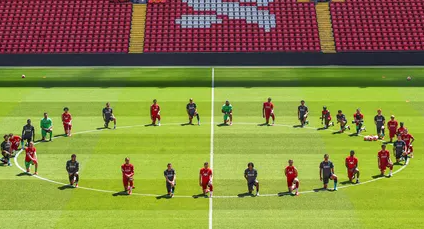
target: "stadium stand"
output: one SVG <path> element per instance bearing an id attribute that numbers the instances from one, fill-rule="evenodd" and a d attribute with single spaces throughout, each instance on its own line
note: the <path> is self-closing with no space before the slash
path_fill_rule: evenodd
<path id="1" fill-rule="evenodd" d="M 131 26 L 132 3 L 114 3 L 108 0 L 0 0 L 0 53 L 128 53 L 129 41 Z"/>
<path id="2" fill-rule="evenodd" d="M 168 0 L 163 3 L 152 3 L 147 6 L 144 52 L 266 52 L 279 51 L 302 52 L 320 52 L 320 45 L 315 8 L 313 2 L 299 3 L 295 0 L 256 1 L 244 0 L 239 2 L 215 0 Z"/>
<path id="3" fill-rule="evenodd" d="M 384 0 L 345 0 L 345 2 L 331 2 L 330 7 L 332 18 L 334 36 L 336 44 L 336 51 L 340 52 L 353 51 L 417 51 L 424 50 L 424 0 L 404 0 L 400 1 Z"/>

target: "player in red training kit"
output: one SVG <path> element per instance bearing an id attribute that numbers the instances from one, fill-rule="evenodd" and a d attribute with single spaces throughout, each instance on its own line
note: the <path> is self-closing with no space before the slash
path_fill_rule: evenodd
<path id="1" fill-rule="evenodd" d="M 403 122 L 400 122 L 400 126 L 397 130 L 396 136 L 397 135 L 402 135 L 406 128 L 407 127 L 405 127 Z"/>
<path id="2" fill-rule="evenodd" d="M 38 167 L 38 161 L 36 151 L 36 149 L 33 142 L 30 142 L 27 148 L 25 148 L 26 152 L 25 163 L 26 171 L 29 175 L 30 171 L 30 167 L 31 165 L 35 165 L 35 170 L 34 175 L 38 175 L 38 171 L 37 173 Z"/>
<path id="3" fill-rule="evenodd" d="M 264 102 L 263 105 L 262 114 L 263 112 L 263 118 L 267 119 L 266 120 L 266 125 L 269 125 L 269 118 L 272 117 L 272 125 L 274 125 L 275 119 L 274 110 L 273 112 L 274 106 L 272 102 L 271 103 L 271 99 L 269 96 L 268 101 L 269 102 Z"/>
<path id="4" fill-rule="evenodd" d="M 381 176 L 384 176 L 386 168 L 388 168 L 390 169 L 389 176 L 390 178 L 392 176 L 393 164 L 391 161 L 390 156 L 390 154 L 388 150 L 386 150 L 386 145 L 384 144 L 381 146 L 382 150 L 378 152 L 378 166 L 380 170 L 381 174 Z"/>
<path id="5" fill-rule="evenodd" d="M 9 140 L 11 143 L 11 156 L 13 156 L 15 151 L 17 151 L 18 150 L 22 139 L 21 137 L 17 135 L 13 135 L 11 132 L 9 135 Z"/>
<path id="6" fill-rule="evenodd" d="M 398 122 L 395 120 L 395 116 L 393 115 L 391 115 L 391 117 L 390 121 L 388 121 L 387 125 L 389 132 L 390 142 L 393 142 L 393 139 L 396 135 L 397 130 L 398 126 Z"/>
<path id="7" fill-rule="evenodd" d="M 156 118 L 158 121 L 158 126 L 160 126 L 160 121 L 161 117 L 160 116 L 160 107 L 157 103 L 157 101 L 158 100 L 154 99 L 150 109 L 150 114 L 152 122 L 152 125 L 156 125 Z"/>
<path id="8" fill-rule="evenodd" d="M 204 163 L 204 167 L 200 169 L 199 178 L 199 184 L 202 188 L 203 194 L 206 195 L 209 191 L 210 193 L 210 197 L 214 196 L 213 195 L 213 186 L 212 181 L 213 175 L 212 170 L 213 169 L 209 168 L 209 164 L 210 163 L 206 162 Z"/>
<path id="9" fill-rule="evenodd" d="M 359 183 L 359 175 L 360 175 L 358 167 L 358 159 L 353 155 L 355 154 L 354 150 L 351 150 L 350 152 L 350 156 L 346 157 L 345 161 L 345 165 L 347 169 L 348 177 L 350 182 L 353 183 L 353 180 L 355 177 L 356 174 L 356 183 Z"/>
<path id="10" fill-rule="evenodd" d="M 64 129 L 66 136 L 71 136 L 72 122 L 71 124 L 72 118 L 72 117 L 70 113 L 69 112 L 69 108 L 67 107 L 64 108 L 64 113 L 62 115 L 62 120 L 64 128 Z"/>
<path id="11" fill-rule="evenodd" d="M 124 188 L 128 195 L 131 195 L 132 191 L 132 190 L 134 187 L 134 183 L 133 179 L 134 173 L 134 167 L 131 163 L 130 165 L 130 160 L 127 156 L 127 158 L 125 158 L 125 162 L 121 167 L 123 178 L 123 182 Z"/>
<path id="12" fill-rule="evenodd" d="M 324 128 L 327 129 L 330 127 L 328 126 L 334 126 L 334 122 L 331 122 L 332 118 L 330 112 L 327 108 L 326 106 L 323 106 L 322 114 L 320 118 L 321 120 L 321 124 L 324 124 Z"/>
<path id="13" fill-rule="evenodd" d="M 299 188 L 300 183 L 297 177 L 298 176 L 298 172 L 295 166 L 293 166 L 293 161 L 291 158 L 288 162 L 289 164 L 285 169 L 285 174 L 287 178 L 287 183 L 288 189 L 290 194 L 292 194 L 292 191 L 295 190 L 295 195 L 298 196 L 299 194 L 298 190 Z"/>
<path id="14" fill-rule="evenodd" d="M 412 159 L 413 157 L 413 148 L 412 143 L 413 143 L 415 139 L 414 138 L 411 134 L 409 134 L 407 129 L 406 128 L 403 132 L 403 134 L 401 136 L 402 140 L 406 143 L 406 152 Z"/>

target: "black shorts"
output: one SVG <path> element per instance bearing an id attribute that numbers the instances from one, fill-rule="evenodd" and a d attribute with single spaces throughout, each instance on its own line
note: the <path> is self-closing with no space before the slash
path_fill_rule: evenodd
<path id="1" fill-rule="evenodd" d="M 329 176 L 323 176 L 323 183 L 324 185 L 328 184 L 330 179 L 334 174 L 332 173 L 330 173 Z"/>
<path id="2" fill-rule="evenodd" d="M 382 132 L 382 128 L 383 126 L 376 125 L 378 126 L 376 126 L 377 132 L 377 134 L 380 134 Z"/>
<path id="3" fill-rule="evenodd" d="M 172 187 L 170 183 L 168 182 L 166 182 L 166 186 L 167 192 L 171 192 L 172 191 Z M 174 188 L 176 185 L 176 181 L 174 184 Z"/>
<path id="4" fill-rule="evenodd" d="M 30 136 L 23 136 L 22 141 L 27 141 L 28 143 L 32 141 L 32 137 Z"/>
<path id="5" fill-rule="evenodd" d="M 192 117 L 194 117 L 195 113 L 195 110 L 190 110 L 189 112 L 189 116 Z"/>
<path id="6" fill-rule="evenodd" d="M 106 123 L 108 123 L 114 120 L 114 116 L 109 116 L 111 117 L 106 117 L 105 120 Z"/>
<path id="7" fill-rule="evenodd" d="M 247 184 L 249 191 L 252 190 L 253 190 L 253 186 L 257 186 L 258 182 L 257 180 L 256 180 L 252 182 L 248 182 Z"/>
<path id="8" fill-rule="evenodd" d="M 397 158 L 395 159 L 400 159 L 402 157 L 403 151 L 399 151 L 401 152 L 396 151 L 395 157 Z"/>

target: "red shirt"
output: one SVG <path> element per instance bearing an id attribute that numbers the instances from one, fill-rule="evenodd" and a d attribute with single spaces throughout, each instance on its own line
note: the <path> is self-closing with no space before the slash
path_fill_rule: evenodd
<path id="1" fill-rule="evenodd" d="M 398 134 L 403 134 L 403 132 L 404 132 L 406 128 L 404 127 L 400 127 L 397 131 Z"/>
<path id="2" fill-rule="evenodd" d="M 70 124 L 72 120 L 72 117 L 70 113 L 63 113 L 62 115 L 62 119 L 63 123 L 68 124 Z"/>
<path id="3" fill-rule="evenodd" d="M 353 116 L 355 121 L 357 120 L 360 121 L 358 120 L 363 120 L 364 117 L 362 113 L 357 114 L 359 113 L 355 113 Z"/>
<path id="4" fill-rule="evenodd" d="M 408 146 L 410 145 L 411 139 L 415 139 L 414 138 L 411 134 L 407 133 L 409 134 L 403 134 L 401 138 L 402 138 L 402 139 L 406 144 Z"/>
<path id="5" fill-rule="evenodd" d="M 297 176 L 297 171 L 296 167 L 292 166 L 287 166 L 285 169 L 285 173 L 288 179 L 292 178 L 296 178 Z"/>
<path id="6" fill-rule="evenodd" d="M 12 136 L 14 137 L 9 138 L 10 141 L 14 146 L 17 142 L 18 144 L 21 140 L 21 137 L 16 135 Z"/>
<path id="7" fill-rule="evenodd" d="M 329 110 L 323 110 L 322 113 L 322 115 L 324 118 L 331 119 L 331 116 Z"/>
<path id="8" fill-rule="evenodd" d="M 274 106 L 272 102 L 264 102 L 263 105 L 263 110 L 264 108 L 266 112 L 271 112 L 273 110 Z"/>
<path id="9" fill-rule="evenodd" d="M 35 159 L 34 156 L 35 158 L 36 148 L 34 147 L 30 148 L 26 148 L 25 151 L 26 149 L 26 154 L 25 161 L 27 162 L 31 162 L 31 158 L 30 158 L 31 156 L 34 160 Z"/>
<path id="10" fill-rule="evenodd" d="M 345 158 L 347 159 L 345 160 L 347 165 L 348 169 L 353 169 L 357 167 L 358 163 L 358 159 L 354 156 L 353 157 L 349 156 Z"/>
<path id="11" fill-rule="evenodd" d="M 389 129 L 391 130 L 395 130 L 395 132 L 398 126 L 398 122 L 395 120 L 389 120 L 387 124 Z"/>
<path id="12" fill-rule="evenodd" d="M 160 106 L 158 104 L 154 104 L 152 105 L 151 106 L 151 113 L 152 115 L 156 115 L 159 114 L 160 110 Z"/>
<path id="13" fill-rule="evenodd" d="M 121 167 L 121 169 L 124 176 L 124 174 L 127 175 L 133 175 L 134 173 L 134 166 L 132 164 L 128 164 L 124 163 Z"/>
<path id="14" fill-rule="evenodd" d="M 202 178 L 202 182 L 206 183 L 207 181 L 208 183 L 212 175 L 212 169 L 208 168 L 207 169 L 203 168 L 200 169 L 200 174 Z"/>
<path id="15" fill-rule="evenodd" d="M 390 154 L 388 150 L 382 150 L 378 152 L 378 156 L 380 163 L 387 163 L 389 162 Z"/>

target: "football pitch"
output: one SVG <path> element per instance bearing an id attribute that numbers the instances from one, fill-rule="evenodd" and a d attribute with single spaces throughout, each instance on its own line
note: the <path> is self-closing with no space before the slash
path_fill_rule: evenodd
<path id="1" fill-rule="evenodd" d="M 107 68 L 4 68 L 0 69 L 0 135 L 14 133 L 20 136 L 27 119 L 31 119 L 36 129 L 36 140 L 41 139 L 39 123 L 45 111 L 54 122 L 54 141 L 36 144 L 39 163 L 38 176 L 30 176 L 23 173 L 25 154 L 21 153 L 12 160 L 13 167 L 0 166 L 0 212 L 3 217 L 0 228 L 210 228 L 422 228 L 424 224 L 424 158 L 422 154 L 424 134 L 424 68 L 336 68 Z M 415 156 L 407 166 L 395 165 L 393 178 L 378 177 L 377 154 L 383 141 L 364 141 L 363 136 L 350 136 L 355 127 L 351 123 L 356 108 L 360 108 L 365 117 L 366 132 L 361 135 L 376 135 L 374 117 L 380 107 L 387 122 L 392 114 L 404 124 L 415 138 L 414 147 Z M 319 178 L 319 165 L 325 153 L 329 154 L 339 180 L 339 191 L 321 191 L 322 183 Z M 322 126 L 320 118 L 323 105 L 328 107 L 334 120 L 337 110 L 342 110 L 353 129 L 342 134 L 336 134 L 339 124 L 326 130 L 319 130 Z M 198 181 L 200 169 L 206 161 L 210 162 L 214 173 L 214 198 L 197 196 L 202 192 Z M 292 159 L 299 172 L 300 196 L 285 195 L 287 188 L 284 172 L 288 159 Z M 121 167 L 125 157 L 130 157 L 135 169 L 135 188 L 131 197 L 123 194 Z M 258 172 L 261 196 L 256 197 L 245 195 L 247 187 L 243 174 L 248 162 L 253 162 Z M 344 161 L 350 150 L 355 150 L 359 163 L 361 184 L 349 184 Z M 75 153 L 80 166 L 80 188 L 69 188 L 65 162 Z M 166 197 L 164 170 L 170 161 L 177 173 L 175 197 L 171 199 Z M 268 97 L 272 98 L 276 120 L 274 126 L 262 126 L 262 105 Z M 103 129 L 102 109 L 109 101 L 117 119 L 117 129 Z M 64 107 L 68 107 L 73 117 L 73 137 L 65 137 L 60 117 Z M 186 107 L 190 97 L 197 104 L 201 125 L 183 125 L 188 122 Z M 297 108 L 301 100 L 305 100 L 310 112 L 308 126 L 298 129 Z M 150 126 L 149 107 L 156 98 L 161 108 L 161 126 Z M 222 126 L 223 118 L 221 108 L 227 99 L 233 106 L 233 126 Z"/>

